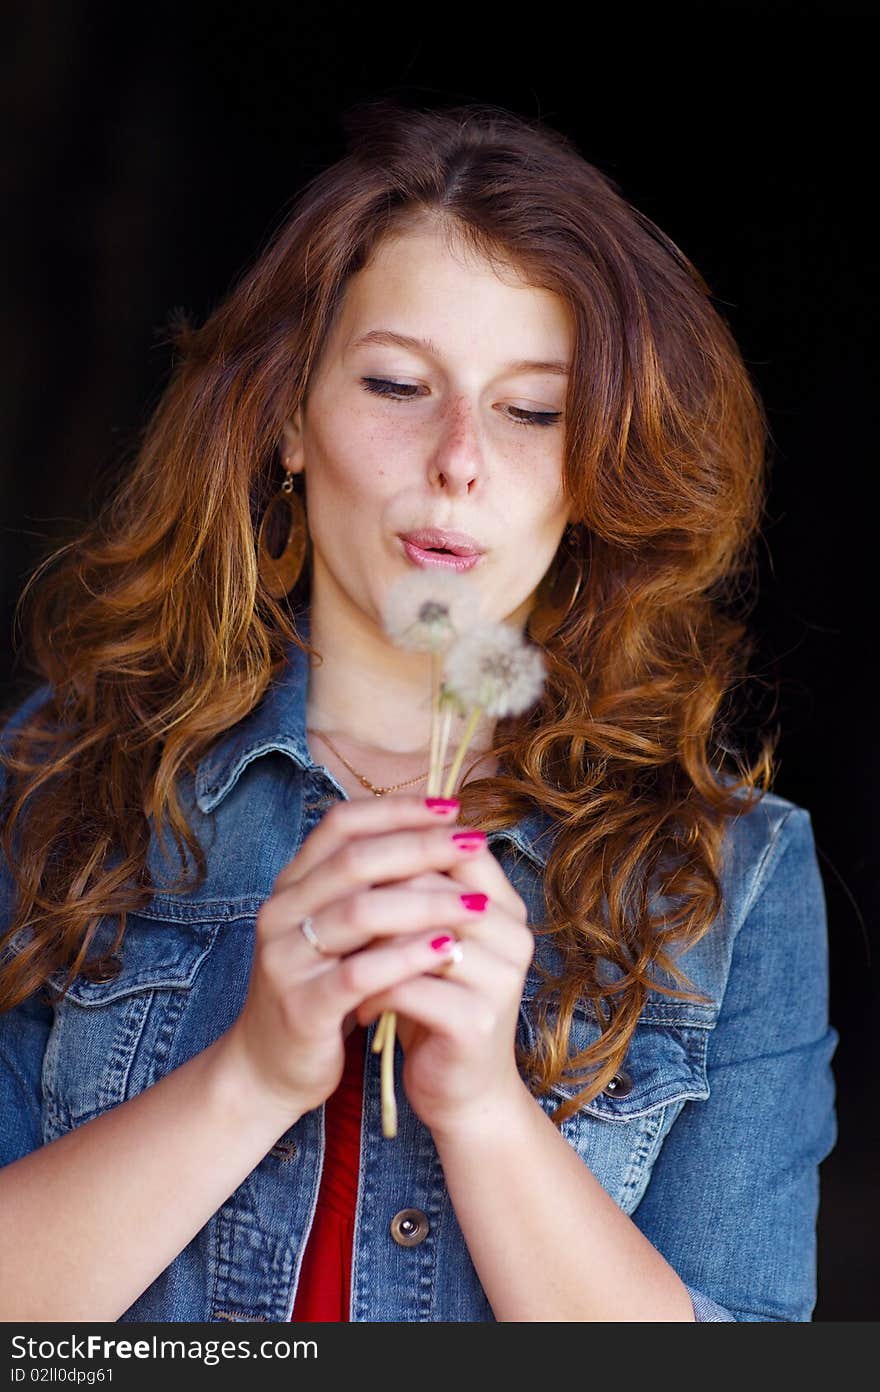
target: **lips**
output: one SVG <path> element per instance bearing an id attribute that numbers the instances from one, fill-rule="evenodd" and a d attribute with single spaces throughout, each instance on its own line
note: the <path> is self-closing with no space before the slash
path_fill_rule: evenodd
<path id="1" fill-rule="evenodd" d="M 432 552 L 459 557 L 476 557 L 483 553 L 483 549 L 476 539 L 466 533 L 444 529 L 427 528 L 401 534 L 401 540 L 424 552 Z"/>
<path id="2" fill-rule="evenodd" d="M 441 568 L 458 571 L 473 569 L 481 561 L 484 550 L 474 537 L 462 532 L 443 528 L 423 528 L 399 535 L 407 560 L 420 568 Z"/>

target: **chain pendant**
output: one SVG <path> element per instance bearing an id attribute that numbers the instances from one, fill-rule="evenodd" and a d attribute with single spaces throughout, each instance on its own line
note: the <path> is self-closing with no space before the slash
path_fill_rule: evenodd
<path id="1" fill-rule="evenodd" d="M 356 777 L 361 785 L 375 796 L 382 796 L 388 793 L 423 782 L 428 775 L 424 774 L 417 777 L 389 787 L 376 788 L 366 777 L 354 769 L 324 733 L 313 729 L 307 729 L 306 733 L 315 733 L 330 747 L 346 768 L 350 772 Z M 453 761 L 449 761 L 444 767 L 443 772 L 450 767 Z"/>

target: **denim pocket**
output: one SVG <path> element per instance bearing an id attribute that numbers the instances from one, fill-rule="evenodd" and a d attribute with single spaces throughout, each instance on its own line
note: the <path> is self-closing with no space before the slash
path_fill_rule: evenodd
<path id="1" fill-rule="evenodd" d="M 171 1066 L 176 1031 L 196 977 L 213 945 L 219 923 L 174 921 L 129 913 L 116 976 L 96 982 L 78 976 L 55 1006 L 54 1020 L 43 1059 L 44 1143 L 126 1100 L 153 1084 Z M 117 923 L 109 918 L 99 925 L 97 940 L 102 948 L 112 943 Z M 49 980 L 57 990 L 63 985 L 64 972 L 56 972 Z"/>
<path id="2" fill-rule="evenodd" d="M 692 1017 L 678 1006 L 665 1016 L 649 1005 L 635 1029 L 625 1059 L 614 1082 L 561 1123 L 560 1130 L 622 1210 L 631 1214 L 645 1191 L 653 1165 L 672 1124 L 686 1103 L 699 1103 L 710 1096 L 705 1062 L 709 1027 L 701 1016 Z M 574 1008 L 569 1039 L 569 1055 L 573 1057 L 591 1045 L 599 1036 L 599 1024 L 589 1009 Z M 521 1004 L 518 1042 L 531 1050 L 537 1037 L 540 1015 L 534 996 L 534 981 L 529 981 Z M 549 1093 L 536 1098 L 551 1117 L 561 1102 L 574 1096 L 583 1089 L 566 1079 L 555 1084 Z M 548 1023 L 555 1018 L 555 1007 L 548 1010 Z"/>

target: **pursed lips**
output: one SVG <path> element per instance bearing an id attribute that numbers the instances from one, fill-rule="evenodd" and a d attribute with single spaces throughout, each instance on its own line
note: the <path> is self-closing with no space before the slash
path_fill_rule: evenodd
<path id="1" fill-rule="evenodd" d="M 461 554 L 446 550 L 436 549 L 418 545 L 406 536 L 400 539 L 404 553 L 411 563 L 421 568 L 440 568 L 457 571 L 472 570 L 482 559 L 483 552 L 477 551 Z"/>

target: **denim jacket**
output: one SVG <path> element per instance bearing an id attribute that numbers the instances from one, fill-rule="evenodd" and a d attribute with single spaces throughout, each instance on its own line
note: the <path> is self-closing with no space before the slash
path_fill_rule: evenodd
<path id="1" fill-rule="evenodd" d="M 814 1305 L 818 1167 L 837 1139 L 831 1061 L 838 1035 L 829 1025 L 825 902 L 808 811 L 768 793 L 751 812 L 728 823 L 722 879 L 724 906 L 703 940 L 680 956 L 680 965 L 709 1003 L 689 1003 L 651 991 L 616 1082 L 561 1125 L 563 1137 L 686 1283 L 698 1321 L 810 1321 Z M 246 995 L 258 912 L 276 878 L 329 806 L 347 795 L 327 769 L 311 759 L 305 735 L 307 658 L 291 643 L 288 664 L 252 713 L 221 737 L 180 785 L 185 808 L 207 852 L 208 880 L 189 897 L 155 893 L 146 908 L 129 916 L 118 977 L 98 983 L 79 978 L 53 1008 L 34 997 L 0 1017 L 0 1166 L 9 1163 L 127 1100 L 210 1045 L 238 1016 Z M 371 1322 L 481 1322 L 495 1319 L 456 1219 L 432 1137 L 408 1105 L 396 1052 L 398 1136 L 387 1141 L 381 1131 L 379 1059 L 369 1048 L 374 1026 L 367 1031 L 360 1164 L 350 1292 L 350 1319 Z M 318 1106 L 289 1128 L 185 1248 L 121 1316 L 122 1321 L 289 1321 L 318 1196 L 324 1150 L 324 1106 Z M 537 809 L 509 829 L 489 833 L 490 848 L 528 908 L 530 925 L 543 920 L 542 875 L 555 825 Z M 551 936 L 539 936 L 520 1007 L 520 1043 L 536 1035 L 536 962 L 550 962 Z M 588 1008 L 573 1013 L 571 1052 L 583 1050 L 599 1029 Z M 155 884 L 170 883 L 180 866 L 161 860 L 154 830 L 149 856 Z M 51 693 L 44 685 L 17 708 L 2 734 Z M 0 929 L 9 921 L 9 872 L 0 875 Z M 549 1112 L 573 1089 L 562 1083 L 539 1103 Z M 112 941 L 114 921 L 100 924 L 101 941 Z M 308 610 L 298 615 L 298 631 L 308 636 Z"/>

